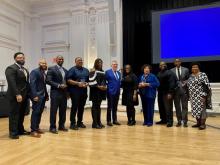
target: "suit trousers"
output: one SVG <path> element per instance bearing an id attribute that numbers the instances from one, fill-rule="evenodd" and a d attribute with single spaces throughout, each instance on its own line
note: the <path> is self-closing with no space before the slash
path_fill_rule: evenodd
<path id="1" fill-rule="evenodd" d="M 165 108 L 163 96 L 163 91 L 158 90 L 158 104 L 160 117 L 161 121 L 166 122 L 167 122 L 166 109 Z"/>
<path id="2" fill-rule="evenodd" d="M 107 111 L 107 122 L 111 122 L 111 118 L 113 121 L 114 122 L 118 121 L 117 120 L 117 109 L 119 98 L 119 94 L 113 95 L 112 95 L 108 93 L 107 96 L 107 104 L 108 102 Z"/>
<path id="3" fill-rule="evenodd" d="M 181 89 L 177 90 L 176 91 L 174 97 L 174 104 L 175 106 L 177 119 L 179 123 L 182 121 L 185 123 L 189 122 L 188 121 L 188 98 L 186 92 L 183 90 L 179 90 Z"/>
<path id="4" fill-rule="evenodd" d="M 63 92 L 58 93 L 58 92 L 56 93 L 51 93 L 51 99 L 50 116 L 50 129 L 52 129 L 56 128 L 56 119 L 58 108 L 59 110 L 59 128 L 61 128 L 65 127 L 66 116 L 67 102 L 67 98 L 65 93 Z"/>
<path id="5" fill-rule="evenodd" d="M 20 103 L 17 102 L 16 99 L 12 100 L 9 100 L 10 105 L 9 116 L 9 134 L 13 136 L 21 134 L 24 130 L 24 126 L 23 125 L 25 113 L 26 109 L 27 109 L 28 103 L 29 100 L 27 98 L 23 98 L 23 101 Z"/>
<path id="6" fill-rule="evenodd" d="M 163 100 L 166 112 L 166 115 L 167 123 L 172 124 L 173 124 L 173 100 L 173 95 L 171 95 L 172 97 L 170 98 L 168 98 L 168 94 L 166 93 L 165 93 L 163 95 Z"/>
<path id="7" fill-rule="evenodd" d="M 33 110 L 31 116 L 31 129 L 32 133 L 33 131 L 37 131 L 39 129 L 39 125 L 41 121 L 41 117 L 44 109 L 46 100 L 45 96 L 41 96 L 37 102 L 33 101 L 32 104 L 32 108 Z"/>

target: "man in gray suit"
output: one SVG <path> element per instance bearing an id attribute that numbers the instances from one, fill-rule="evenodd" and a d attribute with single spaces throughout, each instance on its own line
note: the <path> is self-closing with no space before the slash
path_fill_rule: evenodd
<path id="1" fill-rule="evenodd" d="M 186 68 L 181 66 L 181 60 L 179 59 L 175 59 L 174 63 L 175 67 L 170 70 L 173 71 L 177 77 L 178 81 L 178 87 L 175 91 L 174 98 L 174 103 L 176 111 L 176 114 L 178 122 L 176 126 L 179 127 L 181 126 L 183 120 L 184 127 L 188 127 L 187 123 L 188 121 L 188 103 L 187 88 L 186 84 L 189 77 L 189 70 Z"/>

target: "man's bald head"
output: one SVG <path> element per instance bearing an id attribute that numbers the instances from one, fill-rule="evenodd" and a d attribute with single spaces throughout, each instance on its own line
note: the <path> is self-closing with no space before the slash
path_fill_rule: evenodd
<path id="1" fill-rule="evenodd" d="M 162 71 L 163 70 L 167 68 L 167 64 L 163 61 L 161 61 L 159 65 L 159 67 Z"/>
<path id="2" fill-rule="evenodd" d="M 40 69 L 45 70 L 47 70 L 47 64 L 46 59 L 40 59 L 39 61 L 39 65 Z"/>

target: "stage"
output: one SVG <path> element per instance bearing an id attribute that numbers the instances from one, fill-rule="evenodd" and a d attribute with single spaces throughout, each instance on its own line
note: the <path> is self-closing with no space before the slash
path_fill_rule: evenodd
<path id="1" fill-rule="evenodd" d="M 88 128 L 76 131 L 70 130 L 67 133 L 63 132 L 59 132 L 59 134 L 55 135 L 48 132 L 49 124 L 49 110 L 45 110 L 43 114 L 41 128 L 47 132 L 39 139 L 28 136 L 24 136 L 17 140 L 12 140 L 8 138 L 8 118 L 0 118 L 0 141 L 1 145 L 0 154 L 1 155 L 0 164 L 37 165 L 71 164 L 80 165 L 88 164 L 95 165 L 106 165 L 115 164 L 120 165 L 153 164 L 185 165 L 194 164 L 205 165 L 220 164 L 220 116 L 209 117 L 207 121 L 208 126 L 206 130 L 201 131 L 190 127 L 195 123 L 189 113 L 189 117 L 190 120 L 188 129 L 183 127 L 179 128 L 175 127 L 169 128 L 162 126 L 155 125 L 151 127 L 142 126 L 143 117 L 139 111 L 136 115 L 137 121 L 137 126 L 130 127 L 126 125 L 127 120 L 125 112 L 118 112 L 119 121 L 123 124 L 120 126 L 106 127 L 106 128 L 99 130 L 91 128 L 91 113 L 89 109 L 85 111 L 84 122 Z M 30 116 L 27 116 L 25 120 L 25 128 L 29 130 L 30 122 Z M 103 109 L 102 114 L 103 124 L 107 124 L 105 122 L 106 111 Z M 66 126 L 69 127 L 69 111 L 68 109 L 67 122 Z M 159 116 L 157 112 L 155 115 L 155 121 L 159 121 Z"/>

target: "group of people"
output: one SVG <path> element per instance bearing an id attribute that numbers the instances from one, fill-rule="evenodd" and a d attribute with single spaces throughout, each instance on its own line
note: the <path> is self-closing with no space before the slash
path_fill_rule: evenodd
<path id="1" fill-rule="evenodd" d="M 107 98 L 107 126 L 120 125 L 117 116 L 117 110 L 120 93 L 120 89 L 123 88 L 122 99 L 122 105 L 126 106 L 128 125 L 132 126 L 136 124 L 135 115 L 135 105 L 139 104 L 138 93 L 141 99 L 144 119 L 143 125 L 153 126 L 154 108 L 156 95 L 158 89 L 158 102 L 161 121 L 156 124 L 167 124 L 167 127 L 173 127 L 173 100 L 175 105 L 177 118 L 178 121 L 176 126 L 180 127 L 183 121 L 184 127 L 187 127 L 188 115 L 188 98 L 191 102 L 192 108 L 192 116 L 196 118 L 197 124 L 192 126 L 200 129 L 205 129 L 206 111 L 207 106 L 211 107 L 210 91 L 210 87 L 208 79 L 205 73 L 199 72 L 200 65 L 197 63 L 192 64 L 192 74 L 190 75 L 188 69 L 181 66 L 181 61 L 178 59 L 175 60 L 175 68 L 168 70 L 165 62 L 160 62 L 160 71 L 157 76 L 151 73 L 151 65 L 144 65 L 142 68 L 142 75 L 138 78 L 132 71 L 131 65 L 125 65 L 122 71 L 118 71 L 118 65 L 117 61 L 112 61 L 111 68 L 105 72 L 103 69 L 103 61 L 99 58 L 95 60 L 93 69 L 89 70 L 83 66 L 83 61 L 81 57 L 75 58 L 75 65 L 68 70 L 63 67 L 64 59 L 61 55 L 56 57 L 56 64 L 48 68 L 46 60 L 44 59 L 39 60 L 39 67 L 33 70 L 29 74 L 28 70 L 24 67 L 25 61 L 25 55 L 21 52 L 16 52 L 14 56 L 15 63 L 7 67 L 5 72 L 8 85 L 8 88 L 6 96 L 10 102 L 9 119 L 9 137 L 13 139 L 18 139 L 20 135 L 30 135 L 34 137 L 40 137 L 44 133 L 40 127 L 41 117 L 46 103 L 49 99 L 46 85 L 50 85 L 50 132 L 56 134 L 60 131 L 69 131 L 65 125 L 66 119 L 67 99 L 71 98 L 70 129 L 75 130 L 86 127 L 83 122 L 84 107 L 88 96 L 87 88 L 90 87 L 89 98 L 92 103 L 91 113 L 93 121 L 92 128 L 101 129 L 105 127 L 101 120 L 101 102 Z M 29 98 L 32 102 L 31 125 L 31 132 L 26 131 L 23 126 L 25 111 L 29 105 Z M 57 127 L 57 111 L 59 111 L 59 121 Z"/>

